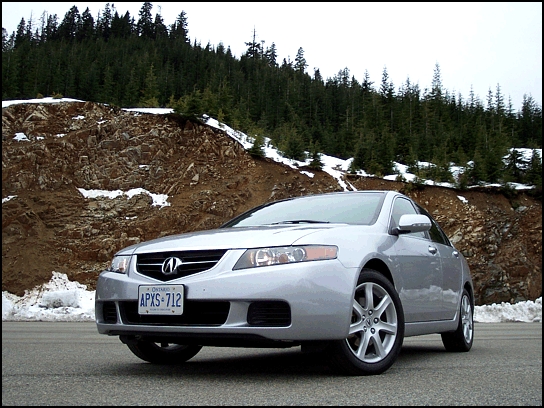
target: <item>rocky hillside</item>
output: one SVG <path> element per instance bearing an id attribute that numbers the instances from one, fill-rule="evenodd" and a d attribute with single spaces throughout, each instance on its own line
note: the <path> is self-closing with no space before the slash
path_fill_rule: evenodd
<path id="1" fill-rule="evenodd" d="M 165 235 L 217 227 L 230 218 L 256 205 L 285 197 L 342 190 L 337 181 L 325 172 L 317 172 L 312 179 L 299 171 L 267 159 L 252 158 L 237 142 L 221 131 L 207 126 L 182 120 L 175 116 L 135 113 L 88 102 L 63 102 L 54 104 L 17 104 L 2 109 L 2 289 L 22 296 L 24 290 L 49 280 L 53 271 L 61 272 L 93 289 L 98 275 L 118 249 L 131 244 Z M 462 192 L 436 187 L 414 189 L 413 185 L 370 178 L 347 176 L 356 189 L 396 189 L 412 197 L 436 217 L 457 247 L 465 254 L 472 270 L 478 304 L 506 301 L 533 300 L 542 295 L 542 203 L 523 193 L 507 198 L 496 190 L 471 190 Z M 115 198 L 85 198 L 77 188 L 127 191 L 140 187 L 153 194 L 168 194 L 170 206 L 154 206 L 152 197 L 143 193 L 128 199 L 126 195 Z M 24 133 L 28 140 L 18 140 L 17 133 Z M 462 195 L 469 203 L 462 202 L 457 195 Z"/>

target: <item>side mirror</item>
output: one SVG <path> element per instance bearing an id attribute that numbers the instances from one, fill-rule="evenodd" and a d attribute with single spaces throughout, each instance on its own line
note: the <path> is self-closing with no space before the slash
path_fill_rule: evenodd
<path id="1" fill-rule="evenodd" d="M 416 214 L 406 214 L 401 216 L 399 222 L 399 226 L 393 229 L 392 234 L 397 235 L 418 232 L 429 231 L 432 225 L 430 219 L 426 215 Z"/>

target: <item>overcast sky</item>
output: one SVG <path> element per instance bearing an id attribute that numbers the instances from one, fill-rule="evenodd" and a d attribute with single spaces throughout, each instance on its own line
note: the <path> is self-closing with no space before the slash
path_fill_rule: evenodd
<path id="1" fill-rule="evenodd" d="M 317 2 L 313 3 L 153 2 L 152 17 L 160 11 L 166 26 L 172 24 L 181 11 L 185 11 L 191 43 L 196 39 L 203 47 L 209 42 L 214 47 L 221 42 L 239 58 L 247 49 L 245 42 L 251 42 L 254 28 L 259 42 L 264 41 L 265 49 L 275 42 L 280 65 L 284 58 L 294 60 L 300 46 L 308 65 L 307 71 L 311 76 L 318 67 L 324 79 L 332 77 L 345 67 L 361 83 L 366 70 L 377 89 L 380 85 L 384 66 L 396 90 L 408 79 L 422 90 L 430 88 L 436 62 L 440 67 L 443 88 L 456 95 L 460 92 L 466 101 L 472 85 L 475 94 L 485 105 L 489 88 L 495 94 L 498 83 L 507 104 L 510 96 L 515 111 L 520 110 L 524 94 L 530 95 L 542 107 L 542 2 L 516 3 L 507 2 L 489 3 L 367 3 Z M 75 4 L 81 15 L 88 6 L 95 20 L 104 9 L 106 2 L 2 2 L 2 27 L 12 34 L 23 17 L 27 23 L 30 18 L 38 25 L 41 13 L 57 14 L 59 24 L 69 9 Z M 112 2 L 121 16 L 127 11 L 137 20 L 143 2 Z"/>

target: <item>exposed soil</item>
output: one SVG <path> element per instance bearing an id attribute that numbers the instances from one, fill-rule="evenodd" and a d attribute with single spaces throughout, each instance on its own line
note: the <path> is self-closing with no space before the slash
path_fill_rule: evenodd
<path id="1" fill-rule="evenodd" d="M 2 197 L 17 196 L 2 204 L 2 289 L 18 295 L 50 279 L 53 271 L 61 272 L 93 289 L 98 275 L 118 249 L 134 243 L 170 234 L 218 227 L 233 216 L 262 203 L 286 197 L 342 190 L 337 181 L 325 172 L 312 170 L 313 178 L 269 159 L 252 157 L 235 141 L 223 132 L 204 125 L 183 121 L 172 115 L 138 114 L 88 102 L 83 103 L 33 104 L 14 105 L 2 109 Z M 401 191 L 415 199 L 435 217 L 470 264 L 475 284 L 477 304 L 505 301 L 533 300 L 542 295 L 542 203 L 524 192 L 508 199 L 497 189 L 472 189 L 465 191 L 429 186 L 419 189 L 412 184 L 346 175 L 346 179 L 357 189 L 381 189 Z M 77 188 L 127 191 L 141 187 L 154 194 L 168 194 L 170 207 L 153 206 L 150 195 L 140 194 L 128 199 L 126 195 L 115 198 L 84 198 Z M 14 136 L 19 132 L 24 133 L 30 141 L 15 141 Z M 469 200 L 466 205 L 458 196 Z"/>

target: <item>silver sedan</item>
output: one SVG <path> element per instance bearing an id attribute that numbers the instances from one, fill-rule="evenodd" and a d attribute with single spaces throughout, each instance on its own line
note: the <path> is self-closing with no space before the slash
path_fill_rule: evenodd
<path id="1" fill-rule="evenodd" d="M 343 373 L 351 375 L 381 374 L 392 365 L 400 352 L 404 337 L 440 332 L 445 348 L 450 351 L 470 351 L 474 333 L 473 319 L 474 297 L 472 280 L 466 260 L 427 211 L 408 197 L 393 191 L 358 191 L 305 196 L 264 204 L 240 215 L 217 229 L 164 237 L 125 248 L 116 254 L 109 268 L 99 275 L 96 293 L 96 322 L 99 333 L 119 337 L 135 355 L 148 362 L 159 364 L 183 363 L 193 357 L 204 346 L 255 347 L 302 347 L 302 351 L 314 351 Z"/>

